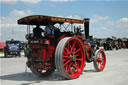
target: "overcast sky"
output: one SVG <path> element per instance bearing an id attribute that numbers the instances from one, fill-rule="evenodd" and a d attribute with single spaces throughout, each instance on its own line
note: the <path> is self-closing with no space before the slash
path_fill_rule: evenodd
<path id="1" fill-rule="evenodd" d="M 43 15 L 58 16 L 76 18 L 81 19 L 85 18 L 89 18 L 91 19 L 90 24 L 90 34 L 98 38 L 104 38 L 114 36 L 122 38 L 123 37 L 127 37 L 128 39 L 128 0 L 0 0 L 0 41 L 3 41 L 8 40 L 12 38 L 21 40 L 25 40 L 24 35 L 25 37 L 26 31 L 26 26 L 22 26 L 17 24 L 17 20 L 23 17 L 30 15 Z"/>

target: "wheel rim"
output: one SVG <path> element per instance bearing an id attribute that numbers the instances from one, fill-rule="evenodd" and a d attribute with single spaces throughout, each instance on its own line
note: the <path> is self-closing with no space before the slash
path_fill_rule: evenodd
<path id="1" fill-rule="evenodd" d="M 80 75 L 83 70 L 85 61 L 84 50 L 82 46 L 80 41 L 77 39 L 73 38 L 69 40 L 65 45 L 63 50 L 62 61 L 64 70 L 67 75 L 68 76 L 72 78 L 76 78 Z"/>
<path id="2" fill-rule="evenodd" d="M 105 53 L 101 50 L 97 53 L 96 58 L 96 62 L 98 70 L 102 71 L 104 69 L 106 62 L 106 58 Z"/>

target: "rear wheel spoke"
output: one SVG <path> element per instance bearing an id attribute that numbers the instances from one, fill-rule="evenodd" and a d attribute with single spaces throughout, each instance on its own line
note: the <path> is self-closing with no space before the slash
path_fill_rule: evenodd
<path id="1" fill-rule="evenodd" d="M 66 48 L 64 48 L 66 52 L 70 52 L 70 50 L 65 47 Z"/>
<path id="2" fill-rule="evenodd" d="M 79 52 L 80 50 L 80 48 L 76 50 L 75 53 L 75 54 Z"/>
<path id="3" fill-rule="evenodd" d="M 68 59 L 63 58 L 63 63 L 67 61 Z"/>
<path id="4" fill-rule="evenodd" d="M 64 66 L 68 64 L 70 61 L 71 60 L 67 60 L 64 64 Z"/>
<path id="5" fill-rule="evenodd" d="M 66 73 L 68 73 L 68 65 L 66 65 L 65 68 Z"/>
<path id="6" fill-rule="evenodd" d="M 72 65 L 72 63 L 70 63 L 68 67 L 68 71 L 69 71 Z"/>
<path id="7" fill-rule="evenodd" d="M 82 59 L 80 58 L 76 58 L 76 60 L 82 62 Z"/>
<path id="8" fill-rule="evenodd" d="M 71 57 L 69 56 L 63 56 L 63 58 L 69 59 Z"/>
<path id="9" fill-rule="evenodd" d="M 75 47 L 76 43 L 75 41 L 72 46 L 72 52 L 74 52 Z"/>
<path id="10" fill-rule="evenodd" d="M 79 57 L 79 53 L 78 53 L 74 56 Z"/>

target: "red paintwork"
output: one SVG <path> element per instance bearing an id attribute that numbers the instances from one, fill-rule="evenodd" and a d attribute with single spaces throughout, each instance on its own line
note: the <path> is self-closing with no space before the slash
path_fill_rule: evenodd
<path id="1" fill-rule="evenodd" d="M 83 37 L 81 36 L 74 36 L 77 38 L 80 40 L 81 40 L 82 43 L 83 41 Z"/>
<path id="2" fill-rule="evenodd" d="M 53 54 L 55 50 L 55 46 L 48 46 L 48 48 L 49 48 L 48 52 L 46 48 L 47 46 L 43 45 L 41 47 L 39 46 L 35 47 L 37 46 L 31 46 L 32 50 L 32 60 L 38 61 L 39 60 L 46 61 L 47 60 L 48 61 L 49 59 L 50 61 L 53 56 Z M 49 68 L 50 66 L 51 68 L 51 63 L 47 62 L 48 63 L 38 64 L 34 64 L 34 68 L 37 69 L 48 70 Z M 27 63 L 28 67 L 30 67 L 30 64 L 28 60 Z M 46 56 L 47 54 L 47 58 L 46 60 Z"/>
<path id="3" fill-rule="evenodd" d="M 4 42 L 0 42 L 0 48 L 3 52 L 4 50 L 5 45 L 6 47 L 6 43 Z"/>
<path id="4" fill-rule="evenodd" d="M 50 35 L 49 36 L 45 36 L 47 37 L 41 39 L 37 38 L 34 38 L 30 40 L 29 45 L 30 43 L 30 47 L 32 50 L 32 57 L 31 55 L 33 61 L 34 60 L 41 60 L 46 61 L 51 60 L 51 57 L 55 55 L 54 54 L 56 46 L 53 46 L 50 45 L 50 42 L 50 41 L 46 39 L 48 38 L 54 38 L 54 36 Z M 56 45 L 57 45 L 58 42 L 62 39 L 66 37 L 68 37 L 70 36 L 68 35 L 73 36 L 73 34 L 69 32 L 70 33 L 66 33 L 59 37 L 56 41 Z M 45 67 L 46 65 L 44 64 L 47 64 L 45 63 L 39 66 L 38 64 L 34 66 L 36 67 L 34 68 L 38 68 L 38 67 L 43 69 L 47 69 Z M 89 45 L 87 41 L 86 40 L 84 45 L 83 43 L 83 47 L 78 47 L 81 48 L 89 48 Z M 83 42 L 83 40 L 82 36 L 74 36 L 79 40 L 81 40 L 78 42 Z M 40 45 L 40 41 L 43 41 L 43 44 Z M 49 43 L 46 44 L 45 41 L 48 41 Z M 27 63 L 28 67 L 30 66 L 29 63 Z M 93 50 L 91 48 L 88 50 Z M 47 60 L 46 58 L 47 55 Z M 51 63 L 47 63 L 48 64 L 49 64 Z M 41 66 L 43 67 L 40 67 Z"/>
<path id="5" fill-rule="evenodd" d="M 63 35 L 58 38 L 56 43 L 57 43 L 62 39 L 66 37 L 69 37 L 67 36 L 69 35 L 65 34 Z"/>
<path id="6" fill-rule="evenodd" d="M 51 60 L 51 59 L 53 56 L 55 50 L 55 46 L 50 46 L 50 40 L 45 39 L 33 38 L 35 39 L 31 39 L 29 43 L 30 45 L 31 50 L 32 48 L 32 53 L 31 54 L 32 60 L 37 61 L 41 61 L 39 60 L 43 61 L 46 61 Z M 44 70 L 48 69 L 48 66 L 51 66 L 51 63 L 47 62 L 48 63 L 40 64 L 35 64 L 34 67 L 35 69 L 39 68 L 37 69 L 43 69 Z M 40 45 L 40 43 L 30 43 L 34 41 L 43 41 L 43 44 Z M 29 68 L 30 66 L 30 64 L 28 60 L 27 64 Z M 46 58 L 47 55 L 47 60 Z"/>
<path id="7" fill-rule="evenodd" d="M 74 36 L 75 35 L 71 32 L 66 32 L 63 34 L 57 39 L 56 44 L 58 44 L 58 42 L 62 39 L 66 37 Z"/>
<path id="8" fill-rule="evenodd" d="M 45 60 L 43 61 L 48 60 L 50 60 L 50 58 L 54 52 L 55 50 L 55 46 L 45 45 L 40 46 L 38 45 L 33 46 L 35 45 L 31 46 L 30 46 L 32 50 L 32 58 L 36 58 L 36 60 Z M 46 58 L 47 55 L 47 60 Z"/>
<path id="9" fill-rule="evenodd" d="M 31 59 L 35 61 L 44 61 L 44 62 L 45 63 L 41 63 L 33 64 L 33 68 L 37 70 L 40 69 L 40 73 L 44 74 L 43 73 L 43 70 L 47 71 L 51 68 L 49 67 L 52 67 L 52 63 L 50 62 L 45 62 L 45 61 L 49 61 L 52 60 L 53 55 L 55 50 L 55 46 L 45 45 L 38 46 L 38 45 L 35 46 L 31 45 L 32 51 L 32 55 L 31 53 L 32 57 L 31 55 L 32 58 Z M 29 68 L 30 66 L 30 64 L 28 60 L 27 64 Z M 47 59 L 46 57 L 47 55 Z"/>
<path id="10" fill-rule="evenodd" d="M 47 35 L 44 37 L 49 38 L 54 38 L 54 35 Z"/>

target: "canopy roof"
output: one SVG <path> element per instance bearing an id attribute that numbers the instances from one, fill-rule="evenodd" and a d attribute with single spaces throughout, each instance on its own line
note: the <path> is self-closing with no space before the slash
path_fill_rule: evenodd
<path id="1" fill-rule="evenodd" d="M 29 16 L 22 18 L 18 20 L 18 24 L 29 25 L 38 25 L 36 24 L 42 25 L 46 25 L 50 22 L 54 23 L 58 23 L 62 24 L 68 22 L 66 23 L 70 23 L 74 24 L 72 23 L 77 24 L 82 24 L 85 22 L 83 20 L 75 19 L 66 18 L 58 17 L 49 16 L 43 15 L 33 15 Z"/>

